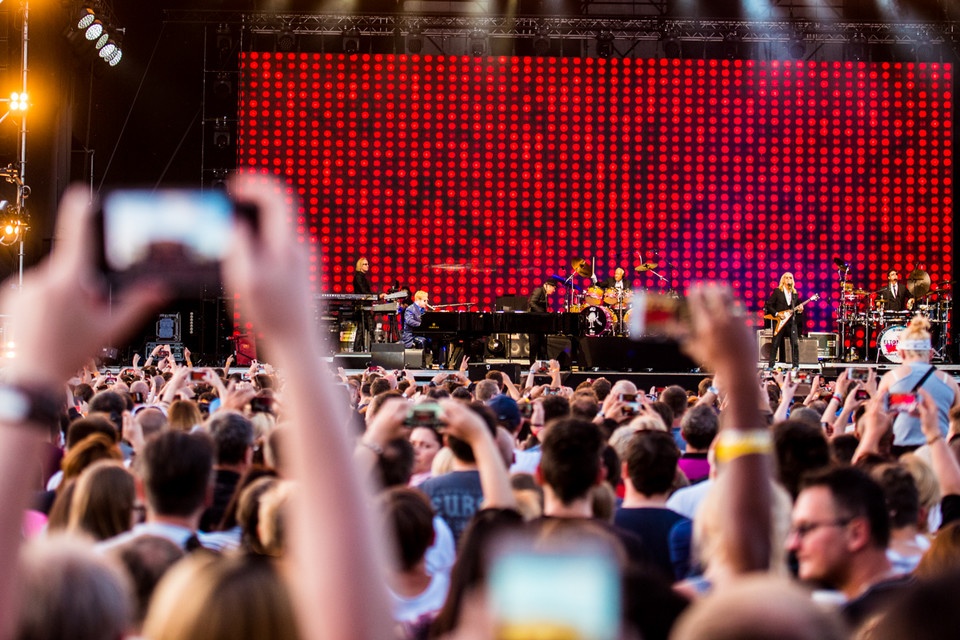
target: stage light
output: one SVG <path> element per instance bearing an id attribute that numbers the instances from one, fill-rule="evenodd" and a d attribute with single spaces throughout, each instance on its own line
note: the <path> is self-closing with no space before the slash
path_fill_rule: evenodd
<path id="1" fill-rule="evenodd" d="M 25 91 L 24 93 L 12 92 L 9 100 L 10 104 L 9 110 L 14 111 L 25 111 L 28 107 L 28 95 Z"/>
<path id="2" fill-rule="evenodd" d="M 406 48 L 408 53 L 415 54 L 419 54 L 422 50 L 423 45 L 422 32 L 420 28 L 414 27 L 409 32 L 406 39 Z"/>
<path id="3" fill-rule="evenodd" d="M 85 30 L 93 23 L 96 18 L 96 15 L 93 9 L 89 7 L 84 7 L 82 10 L 77 22 L 77 28 L 80 30 Z"/>
<path id="4" fill-rule="evenodd" d="M 614 49 L 613 43 L 614 39 L 613 34 L 607 31 L 600 33 L 597 37 L 597 56 L 604 59 L 608 59 L 613 55 Z"/>
<path id="5" fill-rule="evenodd" d="M 122 50 L 117 49 L 111 58 L 107 61 L 111 67 L 117 66 L 121 60 L 122 56 Z"/>
<path id="6" fill-rule="evenodd" d="M 95 19 L 85 31 L 85 36 L 87 40 L 92 41 L 96 40 L 100 37 L 104 30 L 103 23 L 99 19 Z"/>
<path id="7" fill-rule="evenodd" d="M 545 27 L 541 27 L 538 31 L 533 43 L 535 53 L 539 56 L 544 56 L 549 52 L 551 44 L 549 37 L 549 30 Z"/>
<path id="8" fill-rule="evenodd" d="M 342 36 L 342 44 L 343 52 L 347 54 L 358 54 L 360 47 L 360 34 L 358 28 L 353 28 L 349 29 L 344 29 Z"/>
<path id="9" fill-rule="evenodd" d="M 486 50 L 486 34 L 478 28 L 472 30 L 469 37 L 469 44 L 471 55 L 474 57 L 479 57 L 483 56 Z"/>
<path id="10" fill-rule="evenodd" d="M 107 61 L 119 50 L 116 44 L 111 40 L 104 45 L 100 49 L 99 56 Z"/>
<path id="11" fill-rule="evenodd" d="M 100 50 L 110 42 L 110 36 L 105 30 L 97 40 L 94 47 L 98 50 Z"/>
<path id="12" fill-rule="evenodd" d="M 279 33 L 276 40 L 277 51 L 282 52 L 290 52 L 296 47 L 296 37 L 294 33 L 286 28 Z"/>
<path id="13" fill-rule="evenodd" d="M 788 53 L 791 59 L 801 59 L 805 56 L 806 50 L 806 44 L 802 38 L 798 37 L 791 40 L 788 46 Z"/>

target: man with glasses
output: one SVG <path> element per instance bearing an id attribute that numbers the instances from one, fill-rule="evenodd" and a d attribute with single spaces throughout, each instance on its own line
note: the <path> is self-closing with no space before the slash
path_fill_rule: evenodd
<path id="1" fill-rule="evenodd" d="M 880 487 L 858 468 L 830 468 L 807 477 L 794 505 L 791 530 L 787 542 L 788 548 L 796 554 L 800 579 L 833 588 L 840 592 L 847 600 L 843 607 L 844 616 L 855 627 L 880 611 L 887 601 L 906 586 L 908 578 L 896 576 L 886 554 L 891 531 L 884 495 Z"/>

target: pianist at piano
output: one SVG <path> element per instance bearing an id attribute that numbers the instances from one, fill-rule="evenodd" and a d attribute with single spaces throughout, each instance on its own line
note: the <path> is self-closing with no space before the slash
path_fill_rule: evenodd
<path id="1" fill-rule="evenodd" d="M 408 305 L 403 315 L 403 326 L 401 336 L 401 340 L 406 348 L 423 348 L 426 338 L 422 336 L 414 336 L 414 331 L 421 326 L 421 315 L 428 305 L 428 292 L 421 290 L 415 294 L 413 304 Z"/>

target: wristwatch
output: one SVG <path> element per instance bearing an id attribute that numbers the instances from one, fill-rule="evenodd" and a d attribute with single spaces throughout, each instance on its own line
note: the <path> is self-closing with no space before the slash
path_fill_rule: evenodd
<path id="1" fill-rule="evenodd" d="M 46 386 L 27 384 L 0 384 L 0 422 L 7 423 L 29 423 L 49 427 L 59 424 L 61 411 L 64 400 L 60 395 Z"/>

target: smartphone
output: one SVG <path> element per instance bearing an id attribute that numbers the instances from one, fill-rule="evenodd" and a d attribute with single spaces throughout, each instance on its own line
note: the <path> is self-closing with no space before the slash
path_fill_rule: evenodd
<path id="1" fill-rule="evenodd" d="M 865 389 L 857 389 L 855 396 L 855 400 L 862 401 L 869 400 L 870 396 L 869 392 Z"/>
<path id="2" fill-rule="evenodd" d="M 131 392 L 130 395 L 131 398 L 135 404 L 143 404 L 145 401 L 143 392 Z"/>
<path id="3" fill-rule="evenodd" d="M 220 283 L 220 263 L 233 245 L 237 220 L 256 218 L 255 209 L 234 201 L 222 190 L 177 189 L 136 189 L 111 191 L 103 198 L 98 218 L 101 231 L 100 265 L 107 282 L 117 288 L 129 287 L 146 278 L 161 277 L 166 285 L 181 294 L 198 293 L 205 287 Z"/>
<path id="4" fill-rule="evenodd" d="M 690 332 L 690 315 L 685 299 L 652 292 L 636 287 L 633 294 L 633 306 L 627 322 L 629 334 L 634 339 L 647 336 L 665 337 L 677 340 L 683 340 Z"/>
<path id="5" fill-rule="evenodd" d="M 792 374 L 792 380 L 797 383 L 809 383 L 812 379 L 813 376 L 808 372 L 804 371 L 797 371 Z"/>
<path id="6" fill-rule="evenodd" d="M 635 416 L 639 413 L 641 404 L 638 402 L 626 402 L 622 410 L 623 415 L 630 417 Z"/>
<path id="7" fill-rule="evenodd" d="M 620 394 L 618 398 L 620 402 L 632 403 L 637 401 L 637 394 Z"/>
<path id="8" fill-rule="evenodd" d="M 918 394 L 914 393 L 890 393 L 887 395 L 886 408 L 887 411 L 893 411 L 901 413 L 910 413 L 915 414 L 918 412 L 919 400 Z"/>
<path id="9" fill-rule="evenodd" d="M 855 367 L 848 370 L 848 379 L 851 381 L 867 382 L 869 378 L 870 372 L 870 368 Z"/>
<path id="10" fill-rule="evenodd" d="M 250 400 L 250 408 L 252 413 L 273 413 L 274 398 L 270 397 L 262 397 L 256 396 Z"/>
<path id="11" fill-rule="evenodd" d="M 552 387 L 548 387 L 543 390 L 542 395 L 558 395 L 562 392 L 560 388 Z"/>
<path id="12" fill-rule="evenodd" d="M 534 366 L 534 371 L 535 375 L 549 374 L 550 370 L 549 361 L 537 360 Z"/>
<path id="13" fill-rule="evenodd" d="M 533 409 L 533 404 L 528 401 L 524 402 L 519 402 L 518 405 L 521 417 L 525 419 L 528 419 L 532 417 Z"/>
<path id="14" fill-rule="evenodd" d="M 612 551 L 594 539 L 541 541 L 536 547 L 532 539 L 508 538 L 494 543 L 486 587 L 487 598 L 493 618 L 496 639 L 525 638 L 601 640 L 613 640 L 619 637 L 622 602 L 620 572 Z"/>
<path id="15" fill-rule="evenodd" d="M 201 370 L 194 369 L 190 371 L 189 377 L 190 381 L 201 381 L 205 380 L 205 373 Z"/>
<path id="16" fill-rule="evenodd" d="M 439 404 L 430 402 L 425 402 L 412 405 L 408 408 L 407 415 L 404 421 L 404 425 L 411 428 L 424 427 L 436 429 L 442 425 L 440 415 L 442 410 Z"/>

